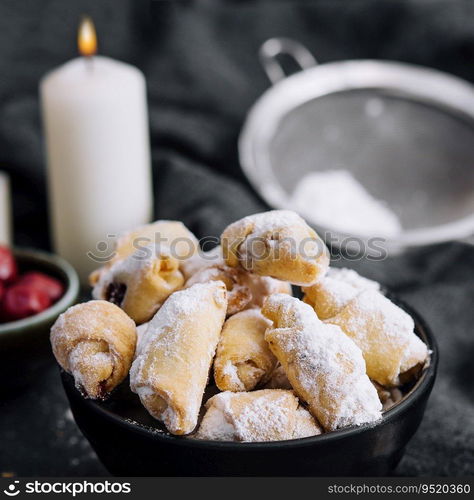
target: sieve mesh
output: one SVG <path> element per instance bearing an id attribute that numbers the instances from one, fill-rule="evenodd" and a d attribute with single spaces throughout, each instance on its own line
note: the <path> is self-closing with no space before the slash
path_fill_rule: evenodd
<path id="1" fill-rule="evenodd" d="M 336 169 L 349 170 L 373 196 L 386 202 L 400 218 L 405 229 L 428 228 L 474 214 L 474 120 L 441 107 L 419 102 L 406 97 L 372 89 L 338 92 L 311 100 L 287 113 L 280 121 L 269 146 L 270 164 L 278 181 L 287 194 L 291 194 L 297 182 L 307 172 Z"/>

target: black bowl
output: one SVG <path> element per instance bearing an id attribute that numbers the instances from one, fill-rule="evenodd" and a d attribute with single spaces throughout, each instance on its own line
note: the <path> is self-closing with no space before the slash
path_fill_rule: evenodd
<path id="1" fill-rule="evenodd" d="M 438 361 L 438 349 L 434 338 L 424 322 L 409 308 L 397 301 L 415 320 L 416 332 L 432 351 L 430 362 L 412 388 L 396 406 L 384 413 L 382 420 L 376 424 L 347 428 L 318 436 L 295 440 L 261 443 L 244 443 L 205 441 L 169 435 L 158 422 L 151 417 L 141 405 L 137 396 L 130 391 L 127 379 L 105 402 L 84 399 L 75 387 L 73 378 L 65 372 L 61 374 L 63 383 L 75 420 L 105 466 L 112 474 L 120 476 L 364 476 L 388 475 L 402 458 L 406 445 L 415 433 L 422 419 L 428 398 L 434 384 Z"/>

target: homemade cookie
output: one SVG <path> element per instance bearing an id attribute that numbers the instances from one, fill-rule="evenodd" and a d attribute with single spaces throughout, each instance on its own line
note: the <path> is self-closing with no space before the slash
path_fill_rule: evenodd
<path id="1" fill-rule="evenodd" d="M 312 414 L 328 432 L 342 427 L 377 421 L 381 416 L 382 407 L 375 389 L 366 374 L 365 363 L 360 350 L 338 327 L 327 325 L 320 321 L 311 307 L 297 299 L 286 295 L 278 294 L 268 298 L 262 310 L 263 315 L 273 322 L 273 326 L 266 331 L 265 338 L 281 364 L 293 388 L 300 398 L 307 403 Z"/>
<path id="2" fill-rule="evenodd" d="M 283 210 L 275 210 L 246 217 L 228 226 L 221 235 L 221 243 L 223 255 L 227 264 L 232 267 L 241 267 L 246 270 L 262 276 L 268 276 L 298 285 L 310 285 L 315 283 L 325 275 L 329 265 L 329 255 L 326 247 L 315 231 L 310 228 L 303 219 L 294 212 Z"/>
<path id="3" fill-rule="evenodd" d="M 152 245 L 136 252 L 126 258 L 115 263 L 110 269 L 104 270 L 92 293 L 94 298 L 109 301 L 119 306 L 138 324 L 149 321 L 167 298 L 172 293 L 182 287 L 184 280 L 179 268 L 179 261 L 170 255 L 168 251 L 161 250 Z"/>
<path id="4" fill-rule="evenodd" d="M 361 292 L 344 307 L 337 315 L 326 320 L 326 322 L 340 327 L 344 333 L 354 341 L 361 350 L 367 366 L 367 373 L 369 377 L 384 386 L 391 386 L 398 385 L 400 381 L 400 375 L 425 362 L 428 356 L 428 351 L 426 346 L 414 332 L 414 321 L 408 314 L 376 290 L 370 289 Z"/>
<path id="5" fill-rule="evenodd" d="M 51 330 L 51 345 L 57 361 L 64 370 L 73 375 L 77 387 L 87 397 L 95 399 L 104 397 L 118 385 L 128 374 L 135 351 L 136 341 L 136 328 L 134 322 L 118 307 L 110 302 L 94 300 L 70 307 L 67 311 L 60 315 Z"/>
<path id="6" fill-rule="evenodd" d="M 222 392 L 210 398 L 206 404 L 206 411 L 198 431 L 195 437 L 199 439 L 207 439 L 223 441 L 234 441 L 253 442 L 287 440 L 319 434 L 320 428 L 308 412 L 300 406 L 298 400 L 292 391 L 274 390 L 261 390 L 259 391 L 238 393 Z"/>
<path id="7" fill-rule="evenodd" d="M 172 434 L 188 434 L 195 428 L 210 369 L 225 317 L 227 305 L 225 285 L 217 281 L 204 284 L 197 284 L 188 289 L 176 292 L 171 295 L 151 321 L 141 342 L 130 372 L 130 384 L 132 391 L 138 394 L 142 403 L 151 415 L 162 422 Z"/>
<path id="8" fill-rule="evenodd" d="M 242 391 L 250 391 L 258 385 L 266 382 L 271 375 L 276 365 L 277 361 L 264 338 L 265 332 L 271 323 L 263 317 L 258 309 L 250 309 L 238 313 L 232 316 L 225 322 L 217 349 L 214 364 L 214 377 L 216 384 L 220 390 L 237 392 Z"/>

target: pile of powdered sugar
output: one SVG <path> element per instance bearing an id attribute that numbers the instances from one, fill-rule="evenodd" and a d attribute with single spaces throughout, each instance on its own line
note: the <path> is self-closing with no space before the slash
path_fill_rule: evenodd
<path id="1" fill-rule="evenodd" d="M 402 231 L 401 223 L 397 216 L 385 203 L 374 198 L 354 177 L 348 170 L 331 170 L 329 171 L 313 172 L 303 177 L 298 183 L 291 197 L 293 208 L 314 223 L 330 229 L 353 235 L 366 236 L 394 237 Z"/>

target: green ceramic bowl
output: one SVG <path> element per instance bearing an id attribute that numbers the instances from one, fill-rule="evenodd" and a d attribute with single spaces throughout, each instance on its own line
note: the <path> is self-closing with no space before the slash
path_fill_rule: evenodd
<path id="1" fill-rule="evenodd" d="M 25 249 L 14 249 L 13 251 L 21 273 L 31 270 L 40 271 L 58 279 L 64 284 L 65 292 L 61 299 L 49 308 L 41 313 L 24 319 L 0 324 L 0 393 L 5 393 L 33 382 L 40 372 L 44 368 L 52 361 L 52 354 L 49 339 L 49 332 L 52 325 L 59 315 L 76 302 L 79 292 L 79 282 L 77 274 L 70 264 L 58 256 L 35 250 Z"/>

